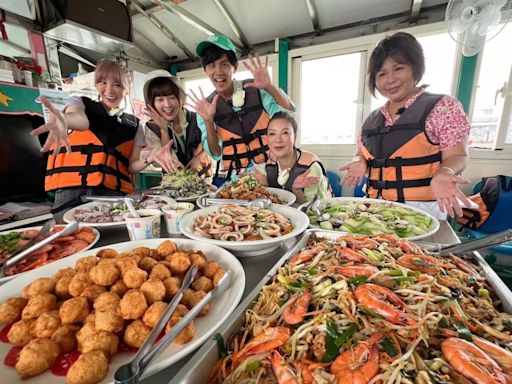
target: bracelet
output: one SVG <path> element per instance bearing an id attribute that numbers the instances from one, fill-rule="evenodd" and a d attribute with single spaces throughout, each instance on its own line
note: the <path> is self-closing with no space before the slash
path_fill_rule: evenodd
<path id="1" fill-rule="evenodd" d="M 436 172 L 436 174 L 443 169 L 446 169 L 451 171 L 452 175 L 456 175 L 456 173 L 454 169 L 450 167 L 444 166 L 440 167 Z"/>

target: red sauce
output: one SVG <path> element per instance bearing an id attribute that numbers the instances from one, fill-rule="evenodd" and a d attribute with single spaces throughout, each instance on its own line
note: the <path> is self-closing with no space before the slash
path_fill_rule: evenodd
<path id="1" fill-rule="evenodd" d="M 11 367 L 15 367 L 16 364 L 19 358 L 20 353 L 23 348 L 22 346 L 13 346 L 7 354 L 4 359 L 4 364 Z"/>
<path id="2" fill-rule="evenodd" d="M 12 324 L 8 324 L 1 329 L 0 334 L 0 341 L 4 343 L 9 343 L 7 336 L 12 326 Z"/>
<path id="3" fill-rule="evenodd" d="M 58 355 L 55 361 L 51 367 L 51 372 L 58 376 L 66 376 L 69 369 L 73 364 L 80 356 L 80 352 L 76 351 L 71 351 L 73 352 L 62 353 Z"/>

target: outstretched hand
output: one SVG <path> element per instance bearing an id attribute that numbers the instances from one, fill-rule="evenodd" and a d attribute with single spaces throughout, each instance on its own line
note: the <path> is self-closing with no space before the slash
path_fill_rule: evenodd
<path id="1" fill-rule="evenodd" d="M 460 217 L 463 213 L 460 203 L 461 202 L 468 207 L 472 205 L 464 194 L 458 187 L 458 184 L 469 184 L 468 180 L 457 176 L 452 173 L 446 173 L 440 170 L 432 179 L 430 185 L 440 208 L 441 212 L 447 212 L 450 217 L 452 217 L 456 214 Z"/>
<path id="2" fill-rule="evenodd" d="M 292 187 L 292 189 L 301 189 L 306 188 L 319 183 L 320 177 L 316 176 L 310 176 L 310 169 L 308 169 L 308 170 L 297 177 L 294 181 Z"/>
<path id="3" fill-rule="evenodd" d="M 41 149 L 41 152 L 47 152 L 54 145 L 53 155 L 57 155 L 60 151 L 63 145 L 66 149 L 67 153 L 71 153 L 71 147 L 67 139 L 68 129 L 68 124 L 63 114 L 48 100 L 44 96 L 40 96 L 40 101 L 49 111 L 49 121 L 31 132 L 32 135 L 39 135 L 46 132 L 49 132 L 47 140 Z"/>
<path id="4" fill-rule="evenodd" d="M 260 172 L 254 167 L 253 167 L 252 171 L 249 173 L 246 174 L 249 175 L 255 178 L 258 182 L 260 184 L 264 186 L 268 186 L 268 183 L 267 176 Z"/>
<path id="5" fill-rule="evenodd" d="M 267 69 L 268 63 L 268 55 L 266 58 L 265 65 L 262 65 L 258 52 L 256 55 L 249 54 L 249 58 L 251 65 L 245 62 L 243 63 L 247 70 L 251 72 L 253 77 L 253 81 L 245 84 L 244 87 L 245 88 L 253 87 L 259 89 L 265 89 L 271 85 L 271 81 L 270 76 Z"/>
<path id="6" fill-rule="evenodd" d="M 183 164 L 179 161 L 175 154 L 172 150 L 171 147 L 173 140 L 170 140 L 167 144 L 163 146 L 154 153 L 147 158 L 148 162 L 155 162 L 159 164 L 163 169 L 167 173 L 171 173 L 181 168 L 184 168 Z"/>
<path id="7" fill-rule="evenodd" d="M 355 188 L 356 186 L 361 184 L 365 175 L 367 167 L 366 162 L 367 161 L 355 160 L 346 165 L 339 168 L 339 171 L 347 171 L 342 180 L 342 185 L 344 185 L 351 188 Z"/>
<path id="8" fill-rule="evenodd" d="M 202 97 L 198 97 L 195 92 L 191 88 L 190 93 L 186 95 L 194 104 L 186 103 L 186 105 L 193 109 L 202 117 L 204 121 L 213 121 L 215 116 L 217 103 L 219 97 L 218 93 L 214 96 L 211 103 L 207 99 L 202 91 L 201 87 L 198 88 Z"/>

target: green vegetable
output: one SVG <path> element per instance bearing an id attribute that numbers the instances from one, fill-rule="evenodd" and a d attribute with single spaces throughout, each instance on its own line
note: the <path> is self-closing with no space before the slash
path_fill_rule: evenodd
<path id="1" fill-rule="evenodd" d="M 307 270 L 308 274 L 311 275 L 315 275 L 317 273 L 315 269 L 313 268 L 311 268 Z"/>
<path id="2" fill-rule="evenodd" d="M 385 273 L 389 276 L 395 277 L 404 276 L 403 273 L 403 271 L 398 269 L 393 269 Z M 412 276 L 416 277 L 420 275 L 420 273 L 418 272 L 411 271 L 407 271 L 407 276 Z"/>
<path id="3" fill-rule="evenodd" d="M 467 341 L 472 342 L 473 338 L 471 332 L 460 322 L 454 322 L 454 324 L 453 324 L 458 333 L 458 337 Z"/>
<path id="4" fill-rule="evenodd" d="M 218 352 L 220 358 L 225 358 L 223 357 L 227 356 L 227 350 L 224 341 L 223 337 L 220 333 L 216 333 L 214 336 L 215 341 L 216 340 Z"/>
<path id="5" fill-rule="evenodd" d="M 358 285 L 364 283 L 369 278 L 366 276 L 360 275 L 362 276 L 356 276 L 350 279 L 349 282 L 350 283 L 356 285 Z"/>
<path id="6" fill-rule="evenodd" d="M 385 337 L 379 344 L 390 357 L 393 357 L 397 355 L 399 353 L 398 352 L 391 340 L 390 341 L 389 337 Z"/>
<path id="7" fill-rule="evenodd" d="M 3 235 L 0 236 L 0 248 L 3 249 L 3 253 L 4 255 L 8 255 L 14 253 L 19 247 L 19 242 L 22 238 L 21 233 L 19 232 L 10 232 L 10 233 Z"/>
<path id="8" fill-rule="evenodd" d="M 383 319 L 383 317 L 379 314 L 371 310 L 364 307 L 359 307 L 360 311 L 371 317 L 378 319 Z"/>
<path id="9" fill-rule="evenodd" d="M 259 360 L 255 360 L 248 364 L 247 365 L 245 368 L 245 372 L 247 373 L 251 373 L 255 371 L 259 368 L 260 364 L 260 362 Z"/>
<path id="10" fill-rule="evenodd" d="M 490 294 L 488 290 L 484 288 L 480 288 L 478 291 L 479 298 L 480 297 L 485 298 L 489 298 L 490 296 Z"/>
<path id="11" fill-rule="evenodd" d="M 331 319 L 327 318 L 326 321 L 327 328 L 326 347 L 326 351 L 324 355 L 321 360 L 323 362 L 330 362 L 334 361 L 339 354 L 340 347 L 346 343 L 353 336 L 357 330 L 356 324 L 353 324 L 347 329 L 340 334 L 336 325 Z"/>
<path id="12" fill-rule="evenodd" d="M 442 317 L 438 324 L 438 327 L 441 328 L 449 328 L 450 326 L 449 320 L 445 317 Z"/>
<path id="13" fill-rule="evenodd" d="M 396 277 L 395 280 L 397 282 L 411 282 L 416 281 L 416 277 L 412 276 L 402 276 L 400 277 Z"/>

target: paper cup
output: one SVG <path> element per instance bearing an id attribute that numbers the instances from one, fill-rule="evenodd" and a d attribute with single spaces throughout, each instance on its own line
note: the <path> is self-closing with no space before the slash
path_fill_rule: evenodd
<path id="1" fill-rule="evenodd" d="M 131 240 L 140 240 L 158 238 L 160 237 L 160 225 L 162 212 L 157 209 L 141 209 L 136 212 L 142 217 L 138 218 L 132 217 L 131 213 L 124 214 L 124 216 L 130 239 Z"/>
<path id="2" fill-rule="evenodd" d="M 183 215 L 194 210 L 194 204 L 185 202 L 181 202 L 174 205 L 169 205 L 163 208 L 162 209 L 166 223 L 168 234 L 181 234 L 180 223 L 182 219 Z"/>

